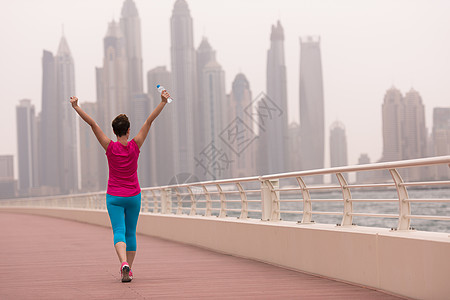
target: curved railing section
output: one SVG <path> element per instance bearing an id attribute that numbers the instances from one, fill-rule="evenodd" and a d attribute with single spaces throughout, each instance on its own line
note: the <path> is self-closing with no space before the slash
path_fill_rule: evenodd
<path id="1" fill-rule="evenodd" d="M 221 180 L 198 182 L 146 188 L 142 188 L 142 213 L 169 214 L 196 216 L 215 216 L 219 218 L 233 217 L 241 219 L 260 219 L 266 221 L 277 221 L 281 220 L 294 221 L 300 224 L 313 224 L 315 218 L 329 217 L 338 226 L 355 226 L 355 219 L 390 219 L 395 221 L 395 226 L 388 226 L 395 230 L 411 230 L 411 220 L 450 221 L 450 179 L 406 182 L 401 174 L 409 174 L 441 166 L 450 168 L 450 156 L 436 157 L 411 160 L 332 168 Z M 95 193 L 35 198 L 4 200 L 0 201 L 0 207 L 44 207 L 106 210 L 105 192 Z M 380 178 L 375 182 L 350 184 L 348 178 L 356 174 L 365 172 L 378 173 L 371 178 Z M 331 184 L 314 184 L 314 179 L 322 176 L 331 176 L 335 183 Z M 430 214 L 428 210 L 421 209 L 420 204 L 437 205 L 436 214 Z M 435 198 L 429 196 L 436 190 L 440 191 L 439 197 Z M 385 205 L 391 205 L 383 210 L 377 209 Z M 422 197 L 416 197 L 417 191 L 421 191 Z M 445 227 L 450 228 L 449 221 Z"/>

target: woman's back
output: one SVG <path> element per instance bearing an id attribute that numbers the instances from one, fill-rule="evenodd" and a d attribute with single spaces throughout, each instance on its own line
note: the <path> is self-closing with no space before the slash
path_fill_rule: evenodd
<path id="1" fill-rule="evenodd" d="M 128 197 L 137 195 L 141 192 L 138 179 L 137 172 L 138 163 L 137 163 L 140 151 L 138 146 L 133 139 L 126 144 L 126 147 L 119 142 L 110 142 L 106 151 L 106 155 L 108 159 L 109 175 L 107 193 L 114 196 Z"/>

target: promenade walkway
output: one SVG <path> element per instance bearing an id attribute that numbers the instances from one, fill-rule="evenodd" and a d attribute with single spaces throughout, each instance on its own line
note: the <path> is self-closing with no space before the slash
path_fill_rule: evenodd
<path id="1" fill-rule="evenodd" d="M 142 235 L 138 235 L 138 252 L 133 270 L 135 278 L 131 283 L 121 283 L 119 279 L 119 264 L 112 245 L 112 229 L 66 220 L 38 216 L 0 212 L 0 254 L 1 260 L 0 283 L 0 299 L 177 299 L 181 298 L 196 299 L 202 298 L 229 299 L 399 299 L 399 298 L 374 290 L 306 274 L 254 261 L 217 253 L 191 246 Z"/>

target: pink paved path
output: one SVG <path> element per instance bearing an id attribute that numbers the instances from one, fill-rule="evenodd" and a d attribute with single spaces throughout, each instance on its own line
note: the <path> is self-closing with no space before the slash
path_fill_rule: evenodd
<path id="1" fill-rule="evenodd" d="M 182 298 L 275 299 L 400 299 L 381 292 L 301 273 L 254 261 L 221 254 L 190 246 L 141 235 L 138 236 L 138 252 L 133 271 L 135 278 L 131 283 L 120 283 L 119 278 L 119 264 L 112 243 L 112 234 L 111 229 L 77 222 L 39 216 L 4 213 L 0 212 L 0 254 L 1 260 L 0 283 L 0 299 L 175 299 Z"/>

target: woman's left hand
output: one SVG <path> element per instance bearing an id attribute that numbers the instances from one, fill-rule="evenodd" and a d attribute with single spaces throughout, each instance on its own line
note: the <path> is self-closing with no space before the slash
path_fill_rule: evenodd
<path id="1" fill-rule="evenodd" d="M 75 96 L 71 97 L 70 98 L 70 103 L 71 103 L 73 108 L 77 107 L 78 105 L 78 98 Z"/>

